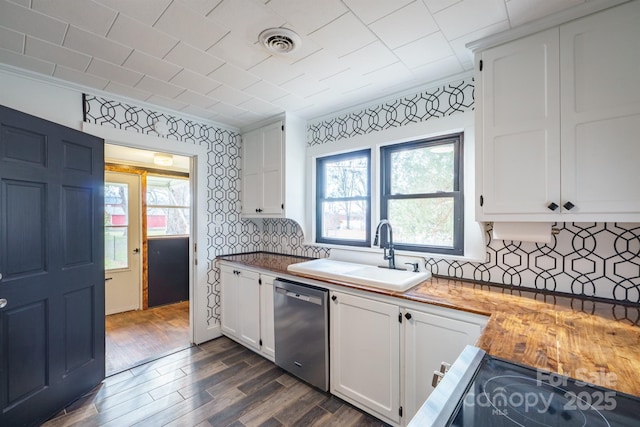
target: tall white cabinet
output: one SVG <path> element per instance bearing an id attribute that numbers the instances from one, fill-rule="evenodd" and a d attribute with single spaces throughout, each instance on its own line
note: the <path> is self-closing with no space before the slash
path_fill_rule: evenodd
<path id="1" fill-rule="evenodd" d="M 640 157 L 640 87 L 637 76 L 640 65 L 640 2 L 634 1 L 478 52 L 476 81 L 477 107 L 477 219 L 483 221 L 636 221 L 640 212 L 640 176 L 637 172 L 637 161 Z"/>

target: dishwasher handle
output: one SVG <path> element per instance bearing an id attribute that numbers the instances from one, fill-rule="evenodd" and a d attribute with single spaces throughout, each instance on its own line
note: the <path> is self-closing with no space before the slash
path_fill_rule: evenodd
<path id="1" fill-rule="evenodd" d="M 283 288 L 278 287 L 274 288 L 276 293 L 305 302 L 311 303 L 313 304 L 322 306 L 323 302 L 321 298 L 315 296 L 305 295 L 301 293 L 297 292 L 289 291 Z"/>

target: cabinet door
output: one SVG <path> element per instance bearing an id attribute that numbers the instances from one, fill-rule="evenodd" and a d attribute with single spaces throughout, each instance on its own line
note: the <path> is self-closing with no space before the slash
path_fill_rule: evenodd
<path id="1" fill-rule="evenodd" d="M 330 315 L 331 321 L 331 350 L 330 355 L 331 377 L 331 393 L 342 398 L 384 420 L 393 423 L 399 423 L 399 335 L 400 323 L 398 322 L 399 310 L 397 306 L 341 293 L 332 292 L 332 298 Z"/>
<path id="2" fill-rule="evenodd" d="M 466 345 L 473 345 L 479 337 L 482 329 L 481 325 L 441 316 L 412 310 L 406 310 L 404 327 L 405 339 L 405 352 L 404 356 L 405 370 L 405 391 L 406 419 L 410 420 L 429 396 L 433 389 L 432 384 L 433 372 L 439 370 L 442 362 L 453 363 L 462 351 Z"/>
<path id="3" fill-rule="evenodd" d="M 243 135 L 242 141 L 243 147 L 242 152 L 243 156 L 242 167 L 242 209 L 241 213 L 247 215 L 258 215 L 257 210 L 262 206 L 262 155 L 262 132 L 256 130 Z"/>
<path id="4" fill-rule="evenodd" d="M 640 72 L 640 2 L 631 2 L 615 8 L 574 21 L 560 27 L 561 53 L 561 75 L 563 84 L 561 89 L 562 113 L 562 191 L 563 203 L 570 202 L 576 206 L 570 212 L 583 213 L 627 213 L 640 212 L 640 175 L 637 162 L 640 158 L 640 84 L 638 80 Z"/>
<path id="5" fill-rule="evenodd" d="M 266 275 L 261 275 L 260 278 L 261 282 L 260 293 L 260 327 L 262 344 L 261 353 L 271 360 L 274 360 L 275 356 L 274 315 L 274 306 L 273 285 L 274 277 Z"/>
<path id="6" fill-rule="evenodd" d="M 264 214 L 281 214 L 283 210 L 281 205 L 284 203 L 283 194 L 284 183 L 283 180 L 283 122 L 279 121 L 262 129 L 263 137 L 263 149 L 262 182 L 263 189 L 262 208 Z M 299 160 L 304 162 L 304 159 Z"/>
<path id="7" fill-rule="evenodd" d="M 234 269 L 227 266 L 221 266 L 221 330 L 225 333 L 237 337 L 239 336 L 238 313 L 237 307 L 238 307 L 239 294 L 238 279 Z"/>
<path id="8" fill-rule="evenodd" d="M 482 210 L 484 214 L 517 213 L 550 213 L 547 207 L 551 202 L 560 203 L 560 134 L 559 111 L 559 30 L 556 28 L 489 49 L 482 53 L 483 69 L 477 76 L 481 81 L 482 92 L 479 100 L 482 113 L 481 133 L 482 147 L 480 152 L 482 173 L 482 192 L 484 203 Z"/>
<path id="9" fill-rule="evenodd" d="M 254 272 L 244 270 L 240 270 L 238 287 L 239 291 L 237 312 L 238 317 L 239 333 L 238 337 L 249 347 L 258 350 L 260 349 L 260 299 L 259 274 Z"/>

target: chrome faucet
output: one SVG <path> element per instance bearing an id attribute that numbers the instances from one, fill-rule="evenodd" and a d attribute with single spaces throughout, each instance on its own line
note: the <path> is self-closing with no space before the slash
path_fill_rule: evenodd
<path id="1" fill-rule="evenodd" d="M 386 244 L 387 245 L 383 247 L 384 251 L 383 259 L 389 261 L 389 269 L 396 269 L 395 260 L 395 256 L 393 244 L 393 236 L 392 227 L 390 223 L 387 219 L 383 219 L 378 223 L 373 244 L 375 246 L 379 246 L 379 236 L 381 228 L 386 225 L 387 233 Z"/>

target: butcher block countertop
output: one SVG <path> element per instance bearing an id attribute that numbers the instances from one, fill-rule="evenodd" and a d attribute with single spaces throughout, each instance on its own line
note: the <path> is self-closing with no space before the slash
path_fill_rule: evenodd
<path id="1" fill-rule="evenodd" d="M 476 345 L 493 356 L 557 373 L 640 397 L 640 307 L 550 294 L 544 294 L 527 290 L 435 277 L 421 283 L 405 292 L 394 292 L 351 285 L 334 281 L 330 283 L 369 291 L 398 298 L 466 311 L 489 316 L 488 322 Z M 278 273 L 294 275 L 286 270 L 289 264 L 307 261 L 312 258 L 258 252 L 218 257 L 218 259 Z"/>

